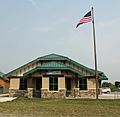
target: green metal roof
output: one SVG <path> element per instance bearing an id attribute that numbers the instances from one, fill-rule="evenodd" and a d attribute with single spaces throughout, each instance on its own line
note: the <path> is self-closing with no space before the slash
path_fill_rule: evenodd
<path id="1" fill-rule="evenodd" d="M 61 55 L 57 55 L 57 54 L 49 54 L 50 55 L 43 56 L 38 58 L 4 75 L 6 78 L 13 74 L 11 74 L 20 69 L 22 68 L 25 67 L 38 61 L 43 60 L 44 61 L 44 60 L 65 60 L 90 72 L 93 73 L 93 76 L 95 74 L 95 70 L 94 69 L 89 68 L 71 59 L 69 59 L 68 57 L 62 56 Z M 56 63 L 50 63 L 46 65 L 44 64 L 44 66 L 41 66 L 42 67 L 38 66 L 39 67 L 39 69 L 48 69 L 49 68 L 49 69 L 57 69 L 57 68 L 62 69 L 64 68 L 64 69 L 66 69 L 65 67 L 63 67 L 63 64 L 61 65 L 62 67 L 58 67 L 58 66 L 60 66 L 60 62 L 59 65 L 57 64 L 57 67 L 55 67 L 56 63 L 58 63 L 57 61 Z M 105 74 L 102 72 L 104 75 L 101 76 L 99 75 L 99 78 L 103 80 L 108 80 L 108 78 L 105 76 Z M 67 69 L 72 69 L 74 71 L 74 69 L 70 67 L 66 66 L 67 67 Z M 75 71 L 81 72 L 80 71 L 76 70 Z M 50 66 L 50 67 L 47 67 L 47 66 Z M 81 74 L 83 74 L 82 71 Z M 55 65 L 53 66 L 53 64 Z M 51 67 L 52 65 L 53 67 Z M 38 69 L 38 68 L 35 68 Z M 44 66 L 46 66 L 44 67 Z M 62 68 L 63 67 L 63 68 Z"/>
<path id="2" fill-rule="evenodd" d="M 38 66 L 35 68 L 25 73 L 24 76 L 26 76 L 38 70 L 69 70 L 82 76 L 86 75 L 82 72 L 74 69 L 63 64 L 58 62 L 52 61 L 53 62 L 49 62 L 44 64 L 40 66 Z"/>
<path id="3" fill-rule="evenodd" d="M 69 62 L 73 63 L 73 64 L 82 68 L 94 74 L 94 70 L 83 65 L 71 59 L 68 59 Z"/>
<path id="4" fill-rule="evenodd" d="M 4 73 L 0 72 L 0 77 L 3 77 L 4 75 Z"/>
<path id="5" fill-rule="evenodd" d="M 41 57 L 37 58 L 40 60 L 66 60 L 72 63 L 73 64 L 74 64 L 84 69 L 85 69 L 94 74 L 94 70 L 83 65 L 71 59 L 70 59 L 67 57 L 55 54 L 51 54 Z"/>
<path id="6" fill-rule="evenodd" d="M 40 66 L 42 68 L 67 68 L 69 67 L 59 62 L 52 61 L 47 63 L 46 63 Z M 39 67 L 39 66 L 38 65 L 38 67 Z"/>
<path id="7" fill-rule="evenodd" d="M 69 59 L 67 57 L 55 54 L 51 54 L 37 58 L 40 60 L 62 60 Z"/>
<path id="8" fill-rule="evenodd" d="M 97 73 L 99 74 L 99 78 L 102 80 L 108 80 L 107 76 L 102 72 L 100 71 Z"/>
<path id="9" fill-rule="evenodd" d="M 74 64 L 92 73 L 95 75 L 95 70 L 87 67 L 79 63 L 77 63 L 77 62 L 70 59 L 67 60 Z M 98 75 L 100 80 L 108 80 L 107 76 L 102 72 L 100 71 L 98 71 Z"/>
<path id="10" fill-rule="evenodd" d="M 1 79 L 9 81 L 9 79 L 8 78 L 4 78 L 4 76 L 5 74 L 1 72 L 0 73 L 0 77 Z"/>
<path id="11" fill-rule="evenodd" d="M 38 58 L 30 62 L 28 62 L 28 63 L 17 68 L 4 75 L 6 77 L 7 77 L 16 71 L 24 67 L 34 63 L 40 60 L 64 60 L 68 58 L 60 55 L 54 54 L 49 54 L 41 57 L 38 57 Z"/>

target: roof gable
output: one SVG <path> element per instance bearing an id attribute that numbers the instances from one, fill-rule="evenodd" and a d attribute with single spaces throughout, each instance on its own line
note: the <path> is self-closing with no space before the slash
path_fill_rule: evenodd
<path id="1" fill-rule="evenodd" d="M 49 62 L 40 66 L 37 67 L 46 68 L 68 68 L 68 67 L 61 63 L 53 61 Z"/>

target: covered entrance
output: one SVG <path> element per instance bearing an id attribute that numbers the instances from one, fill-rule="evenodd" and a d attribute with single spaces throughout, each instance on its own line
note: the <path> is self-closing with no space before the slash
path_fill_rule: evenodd
<path id="1" fill-rule="evenodd" d="M 35 88 L 34 86 L 34 92 L 33 96 L 38 97 L 42 98 L 41 97 L 41 93 L 42 83 L 42 77 L 38 78 L 35 78 L 34 84 Z"/>
<path id="2" fill-rule="evenodd" d="M 71 78 L 66 78 L 65 80 L 66 92 L 66 97 L 70 97 L 71 95 Z"/>
<path id="3" fill-rule="evenodd" d="M 41 93 L 42 83 L 42 77 L 31 77 L 29 76 L 25 78 L 20 78 L 20 85 L 18 93 L 19 92 L 23 94 L 23 95 L 27 95 L 31 98 L 32 97 L 41 97 Z"/>

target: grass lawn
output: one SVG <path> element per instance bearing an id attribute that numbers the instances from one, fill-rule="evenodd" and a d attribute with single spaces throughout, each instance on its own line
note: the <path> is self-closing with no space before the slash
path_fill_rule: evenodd
<path id="1" fill-rule="evenodd" d="M 31 99 L 25 98 L 19 98 L 11 102 L 8 102 L 0 103 L 0 117 L 120 117 L 120 100 L 100 100 L 78 99 L 74 100 L 76 99 L 67 100 L 69 99 L 43 99 L 35 98 Z"/>

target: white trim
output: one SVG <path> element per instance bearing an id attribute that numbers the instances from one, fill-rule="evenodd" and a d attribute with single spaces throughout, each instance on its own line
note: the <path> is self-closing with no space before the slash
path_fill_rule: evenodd
<path id="1" fill-rule="evenodd" d="M 95 88 L 88 88 L 88 90 L 91 89 L 97 89 Z"/>
<path id="2" fill-rule="evenodd" d="M 43 89 L 47 89 L 48 91 L 48 88 L 40 88 Z"/>
<path id="3" fill-rule="evenodd" d="M 65 88 L 59 88 L 58 90 L 64 89 L 65 90 L 67 89 Z"/>

